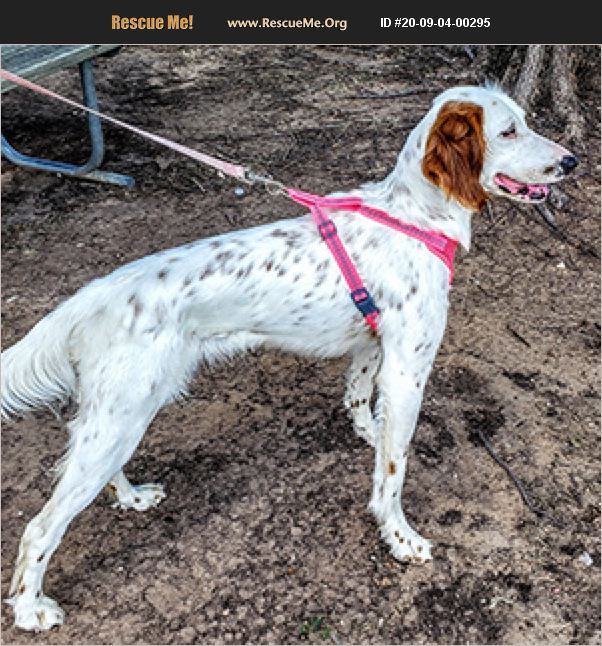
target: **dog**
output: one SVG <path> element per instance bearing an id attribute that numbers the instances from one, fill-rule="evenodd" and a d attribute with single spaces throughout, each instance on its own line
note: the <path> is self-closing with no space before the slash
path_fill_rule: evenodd
<path id="1" fill-rule="evenodd" d="M 341 209 L 330 213 L 342 241 L 380 309 L 377 334 L 370 330 L 350 301 L 340 270 L 308 215 L 222 235 L 144 257 L 89 283 L 40 321 L 23 339 L 2 353 L 1 407 L 6 418 L 71 398 L 79 408 L 69 425 L 70 445 L 58 468 L 58 483 L 49 501 L 28 525 L 22 538 L 9 594 L 17 627 L 41 631 L 62 623 L 65 615 L 57 602 L 42 593 L 42 580 L 49 561 L 72 519 L 108 484 L 121 507 L 143 511 L 158 504 L 166 496 L 160 484 L 131 485 L 122 471 L 158 410 L 184 393 L 197 368 L 262 346 L 324 358 L 350 356 L 345 398 L 356 432 L 375 448 L 375 466 L 370 507 L 394 558 L 419 562 L 431 560 L 431 544 L 408 524 L 400 502 L 408 449 L 417 422 L 423 391 L 446 327 L 449 269 L 420 241 L 349 211 Z M 499 86 L 451 88 L 435 98 L 428 113 L 411 132 L 389 177 L 346 193 L 411 225 L 447 236 L 469 250 L 472 216 L 492 197 L 503 197 L 529 204 L 546 200 L 550 185 L 563 179 L 577 164 L 576 157 L 563 147 L 533 132 L 526 124 L 524 112 Z M 375 385 L 378 395 L 373 409 L 370 404 Z"/>

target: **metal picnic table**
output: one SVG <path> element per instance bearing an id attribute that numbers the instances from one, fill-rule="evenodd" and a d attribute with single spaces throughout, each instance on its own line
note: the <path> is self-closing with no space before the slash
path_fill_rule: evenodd
<path id="1" fill-rule="evenodd" d="M 36 80 L 76 64 L 79 68 L 85 106 L 98 110 L 93 67 L 93 58 L 119 48 L 115 45 L 71 45 L 67 46 L 45 45 L 1 45 L 0 50 L 2 68 L 29 80 Z M 8 142 L 3 134 L 1 138 L 1 154 L 15 164 L 29 168 L 49 171 L 91 180 L 131 187 L 135 182 L 131 176 L 98 170 L 104 156 L 104 142 L 101 121 L 98 116 L 88 113 L 87 117 L 91 148 L 91 153 L 87 162 L 81 165 L 33 157 L 19 152 Z M 0 83 L 0 94 L 15 88 L 14 84 L 3 79 Z"/>

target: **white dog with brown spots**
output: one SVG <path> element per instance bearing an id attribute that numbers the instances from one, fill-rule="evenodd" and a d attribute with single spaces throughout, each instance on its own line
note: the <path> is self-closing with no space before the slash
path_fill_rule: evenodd
<path id="1" fill-rule="evenodd" d="M 91 282 L 40 321 L 24 338 L 2 354 L 1 410 L 7 418 L 72 397 L 78 405 L 78 414 L 69 424 L 70 440 L 53 496 L 27 527 L 22 538 L 10 592 L 17 627 L 42 631 L 63 622 L 64 613 L 56 602 L 42 593 L 43 577 L 49 561 L 72 519 L 109 483 L 121 507 L 142 511 L 157 504 L 165 495 L 160 484 L 132 485 L 122 471 L 158 411 L 184 392 L 199 364 L 210 364 L 252 348 L 267 347 L 322 357 L 351 356 L 345 399 L 358 433 L 376 449 L 371 508 L 394 557 L 422 562 L 431 558 L 430 543 L 410 527 L 402 510 L 401 495 L 409 444 L 414 432 L 425 385 L 445 329 L 448 303 L 448 269 L 423 243 L 351 212 L 339 211 L 331 215 L 349 253 L 380 309 L 378 334 L 372 334 L 353 305 L 337 265 L 308 215 L 202 240 L 143 258 Z M 550 183 L 560 181 L 578 162 L 569 151 L 529 130 L 522 109 L 498 88 L 460 87 L 442 93 L 410 135 L 391 174 L 380 182 L 369 184 L 349 193 L 405 222 L 443 234 L 469 248 L 472 216 L 491 196 L 501 196 L 525 202 L 542 201 L 547 195 Z M 378 395 L 375 412 L 370 406 L 374 384 Z"/>

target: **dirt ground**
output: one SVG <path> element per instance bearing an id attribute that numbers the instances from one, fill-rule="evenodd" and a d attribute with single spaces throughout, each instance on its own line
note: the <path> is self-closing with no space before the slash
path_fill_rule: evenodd
<path id="1" fill-rule="evenodd" d="M 13 629 L 11 608 L 2 604 L 2 642 L 68 644 L 309 643 L 600 643 L 600 449 L 599 436 L 600 264 L 599 49 L 591 47 L 591 69 L 580 70 L 580 95 L 590 132 L 578 171 L 562 188 L 569 200 L 558 216 L 559 232 L 503 202 L 474 219 L 473 248 L 458 259 L 447 333 L 428 385 L 410 458 L 403 506 L 418 530 L 436 543 L 432 565 L 401 565 L 390 556 L 367 509 L 371 487 L 372 449 L 355 436 L 342 405 L 344 361 L 322 362 L 262 351 L 197 377 L 188 400 L 162 410 L 125 471 L 136 482 L 161 481 L 169 496 L 159 507 L 143 514 L 113 510 L 105 493 L 74 521 L 50 564 L 45 589 L 67 611 L 65 626 L 40 636 Z M 97 65 L 98 92 L 103 108 L 153 131 L 272 173 L 283 181 L 320 194 L 382 177 L 391 169 L 404 140 L 438 90 L 482 80 L 482 70 L 461 47 L 195 46 L 191 47 L 128 47 Z M 138 185 L 130 191 L 2 165 L 2 323 L 4 348 L 21 338 L 36 321 L 89 280 L 141 256 L 203 237 L 300 213 L 299 207 L 257 189 L 237 197 L 233 181 L 221 180 L 197 164 L 113 127 L 106 128 L 106 169 L 134 174 Z M 2 596 L 6 598 L 20 535 L 51 493 L 51 467 L 63 451 L 67 432 L 52 416 L 42 413 L 2 429 Z M 19 149 L 76 161 L 86 157 L 81 115 L 19 89 L 3 97 L 3 131 Z M 525 507 L 515 486 L 485 450 L 476 430 L 481 430 L 538 504 L 557 519 L 538 518 Z M 544 92 L 530 121 L 537 130 L 561 142 L 564 134 Z M 77 73 L 71 70 L 46 79 L 47 86 L 75 97 L 80 93 Z M 364 98 L 410 88 L 416 92 L 400 97 Z"/>

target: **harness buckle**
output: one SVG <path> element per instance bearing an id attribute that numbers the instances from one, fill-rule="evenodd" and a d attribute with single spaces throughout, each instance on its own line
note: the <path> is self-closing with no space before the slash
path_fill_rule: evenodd
<path id="1" fill-rule="evenodd" d="M 321 236 L 324 240 L 337 236 L 337 230 L 335 225 L 332 220 L 328 220 L 323 222 L 318 225 L 318 229 Z"/>
<path id="2" fill-rule="evenodd" d="M 351 298 L 357 308 L 366 319 L 372 315 L 380 313 L 379 307 L 377 307 L 368 291 L 364 288 L 359 288 L 350 293 Z"/>

